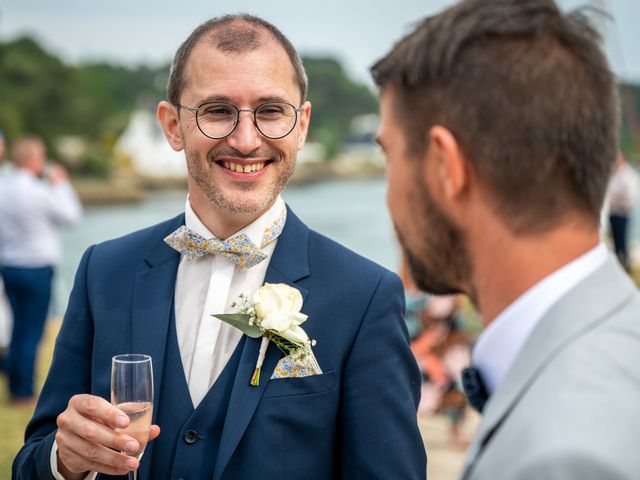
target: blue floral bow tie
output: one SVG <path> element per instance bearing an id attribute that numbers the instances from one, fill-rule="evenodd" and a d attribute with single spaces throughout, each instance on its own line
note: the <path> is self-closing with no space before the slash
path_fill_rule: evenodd
<path id="1" fill-rule="evenodd" d="M 246 268 L 251 268 L 264 260 L 268 257 L 261 249 L 275 240 L 283 230 L 286 219 L 286 207 L 282 212 L 270 227 L 265 229 L 261 245 L 258 246 L 252 242 L 246 234 L 235 235 L 224 241 L 213 238 L 207 239 L 183 225 L 164 239 L 168 245 L 190 260 L 209 254 L 218 254 L 227 258 L 236 265 Z"/>

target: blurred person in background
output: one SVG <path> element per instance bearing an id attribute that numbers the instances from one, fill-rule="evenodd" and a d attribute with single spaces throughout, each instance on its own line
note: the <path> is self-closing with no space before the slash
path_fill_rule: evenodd
<path id="1" fill-rule="evenodd" d="M 608 215 L 610 231 L 613 242 L 614 250 L 621 264 L 627 272 L 631 272 L 631 267 L 628 244 L 629 228 L 630 220 L 640 194 L 640 180 L 637 172 L 627 161 L 623 154 L 619 151 L 614 172 L 609 184 L 608 193 Z"/>
<path id="2" fill-rule="evenodd" d="M 421 334 L 424 327 L 422 320 L 423 314 L 429 295 L 419 290 L 416 286 L 410 274 L 407 258 L 403 254 L 400 270 L 400 277 L 404 287 L 406 308 L 404 318 L 409 335 L 410 342 Z"/>
<path id="3" fill-rule="evenodd" d="M 427 415 L 436 414 L 444 414 L 450 421 L 450 433 L 449 440 L 458 447 L 468 445 L 468 440 L 462 435 L 461 428 L 467 404 L 462 388 L 461 379 L 461 371 L 469 364 L 471 337 L 461 326 L 460 315 L 461 295 L 430 295 L 418 289 L 411 277 L 407 256 L 403 255 L 400 274 L 405 290 L 406 309 L 405 318 L 411 341 L 411 350 L 417 361 L 422 374 L 421 396 L 418 413 Z"/>
<path id="4" fill-rule="evenodd" d="M 484 415 L 469 449 L 463 475 L 464 480 L 556 480 L 637 479 L 640 465 L 637 449 L 640 431 L 640 293 L 599 237 L 600 213 L 618 150 L 619 102 L 616 82 L 601 47 L 598 33 L 580 12 L 564 14 L 552 0 L 466 0 L 424 20 L 371 69 L 381 92 L 381 124 L 377 138 L 387 156 L 388 205 L 418 288 L 437 294 L 465 292 L 479 309 L 486 327 L 472 350 L 472 367 L 464 370 L 462 380 L 470 401 Z"/>
<path id="5" fill-rule="evenodd" d="M 14 404 L 31 405 L 35 397 L 34 384 L 34 370 L 37 348 L 42 336 L 50 302 L 54 269 L 61 257 L 61 246 L 57 228 L 62 225 L 72 225 L 80 220 L 82 209 L 80 203 L 68 179 L 66 170 L 61 166 L 47 164 L 46 149 L 42 140 L 36 137 L 27 137 L 16 140 L 12 150 L 13 168 L 0 179 L 0 262 L 6 295 L 10 303 L 13 320 L 13 329 L 5 363 L 9 379 L 10 401 Z"/>
<path id="6" fill-rule="evenodd" d="M 0 265 L 0 371 L 6 371 L 5 361 L 6 359 L 6 354 L 10 340 L 12 322 L 10 308 L 4 292 L 4 288 L 2 278 L 2 271 Z M 6 140 L 3 132 L 0 128 L 0 179 L 8 170 L 8 162 L 6 158 Z"/>
<path id="7" fill-rule="evenodd" d="M 411 348 L 423 374 L 422 396 L 419 411 L 424 414 L 441 413 L 450 420 L 450 441 L 457 446 L 466 446 L 469 440 L 462 435 L 461 428 L 467 404 L 462 388 L 461 371 L 469 364 L 471 339 L 470 335 L 462 328 L 460 320 L 460 307 L 462 299 L 461 295 L 430 295 L 421 314 L 422 332 L 411 342 Z"/>

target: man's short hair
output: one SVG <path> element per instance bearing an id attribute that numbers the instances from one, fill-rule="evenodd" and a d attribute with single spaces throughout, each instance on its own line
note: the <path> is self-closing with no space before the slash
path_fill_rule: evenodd
<path id="1" fill-rule="evenodd" d="M 581 12 L 563 14 L 552 0 L 466 0 L 418 24 L 413 32 L 398 42 L 389 53 L 371 68 L 373 77 L 379 88 L 391 86 L 396 95 L 394 112 L 405 133 L 409 155 L 415 156 L 424 152 L 428 142 L 428 131 L 434 125 L 443 125 L 453 133 L 481 180 L 489 189 L 498 213 L 514 232 L 543 231 L 563 221 L 570 214 L 580 212 L 597 221 L 616 155 L 619 115 L 616 83 L 600 46 L 600 37 Z"/>
<path id="2" fill-rule="evenodd" d="M 259 48 L 264 40 L 263 34 L 270 35 L 276 42 L 284 48 L 294 68 L 294 80 L 300 89 L 301 99 L 301 104 L 306 100 L 308 80 L 301 59 L 295 48 L 279 29 L 270 23 L 258 17 L 246 14 L 235 14 L 213 18 L 198 26 L 181 45 L 176 52 L 171 68 L 167 88 L 168 100 L 174 104 L 180 103 L 180 96 L 186 84 L 185 72 L 188 60 L 192 51 L 199 41 L 205 37 L 211 42 L 213 47 L 225 52 L 243 53 Z"/>

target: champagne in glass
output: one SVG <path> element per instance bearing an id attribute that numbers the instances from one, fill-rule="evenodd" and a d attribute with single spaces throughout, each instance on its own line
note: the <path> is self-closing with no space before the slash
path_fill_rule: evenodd
<path id="1" fill-rule="evenodd" d="M 115 356 L 112 360 L 111 391 L 111 403 L 128 415 L 130 422 L 128 427 L 116 430 L 137 439 L 140 446 L 140 450 L 133 455 L 140 459 L 147 444 L 152 417 L 153 407 L 153 378 L 151 356 L 139 354 L 124 354 Z M 137 480 L 137 471 L 129 472 L 129 480 Z"/>

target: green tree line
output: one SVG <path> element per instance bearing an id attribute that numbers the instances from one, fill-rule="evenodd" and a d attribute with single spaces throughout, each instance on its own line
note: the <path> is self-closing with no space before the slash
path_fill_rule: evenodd
<path id="1" fill-rule="evenodd" d="M 89 147 L 76 170 L 91 175 L 107 175 L 110 168 L 110 153 L 115 140 L 126 126 L 131 112 L 140 107 L 152 109 L 158 101 L 165 98 L 165 87 L 169 69 L 169 64 L 159 67 L 130 67 L 105 63 L 67 64 L 29 37 L 23 37 L 0 44 L 0 125 L 9 141 L 25 134 L 35 134 L 43 137 L 54 155 L 59 137 L 69 135 L 82 137 Z M 353 116 L 377 111 L 377 102 L 374 92 L 367 86 L 353 81 L 335 58 L 304 57 L 303 61 L 309 77 L 309 98 L 313 106 L 309 139 L 323 143 L 329 155 L 335 154 L 345 139 Z"/>
<path id="2" fill-rule="evenodd" d="M 625 83 L 620 83 L 620 92 L 622 116 L 621 129 L 621 147 L 623 151 L 627 153 L 628 157 L 637 164 L 640 160 L 640 85 Z"/>

